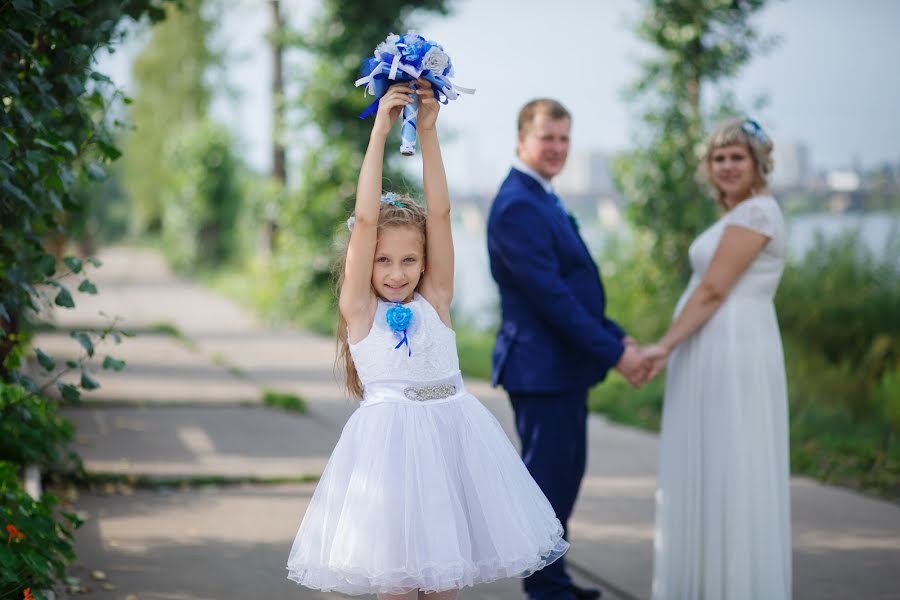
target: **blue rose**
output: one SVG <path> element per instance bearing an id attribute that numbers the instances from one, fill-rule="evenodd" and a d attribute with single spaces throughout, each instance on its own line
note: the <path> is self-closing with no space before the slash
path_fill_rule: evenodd
<path id="1" fill-rule="evenodd" d="M 389 309 L 386 313 L 386 322 L 393 331 L 402 331 L 408 328 L 413 315 L 411 308 L 398 304 Z"/>

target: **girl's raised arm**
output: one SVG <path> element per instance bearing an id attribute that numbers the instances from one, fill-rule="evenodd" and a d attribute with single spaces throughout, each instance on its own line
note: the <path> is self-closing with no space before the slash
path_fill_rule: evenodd
<path id="1" fill-rule="evenodd" d="M 453 295 L 454 279 L 454 252 L 451 229 L 449 192 L 436 129 L 436 119 L 441 105 L 434 97 L 431 84 L 420 78 L 417 92 L 419 103 L 417 119 L 417 134 L 421 149 L 423 162 L 423 179 L 424 193 L 427 205 L 426 234 L 426 268 L 420 288 L 421 292 L 437 311 L 443 321 L 450 327 L 450 314 L 449 310 Z"/>
<path id="2" fill-rule="evenodd" d="M 351 330 L 351 338 L 359 339 L 360 335 L 352 335 L 357 331 L 367 331 L 374 313 L 375 297 L 371 290 L 371 281 L 376 244 L 382 181 L 382 170 L 385 143 L 390 130 L 396 121 L 403 107 L 411 102 L 409 95 L 413 90 L 405 84 L 398 84 L 391 87 L 381 99 L 358 180 L 355 210 L 355 221 L 351 231 L 345 266 L 344 279 L 339 295 L 339 309 L 346 320 Z"/>

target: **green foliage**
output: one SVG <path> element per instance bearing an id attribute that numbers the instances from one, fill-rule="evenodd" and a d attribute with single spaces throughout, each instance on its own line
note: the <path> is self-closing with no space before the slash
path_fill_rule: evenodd
<path id="1" fill-rule="evenodd" d="M 71 438 L 71 426 L 57 415 L 55 405 L 41 395 L 34 383 L 20 371 L 30 351 L 27 318 L 49 291 L 56 306 L 72 308 L 75 300 L 62 278 L 76 274 L 80 292 L 96 293 L 96 288 L 83 274 L 84 262 L 71 256 L 62 261 L 62 249 L 69 234 L 76 230 L 84 214 L 83 202 L 72 190 L 80 177 L 101 178 L 105 164 L 119 156 L 106 122 L 110 80 L 92 69 L 96 52 L 120 39 L 119 26 L 125 18 L 160 20 L 164 0 L 109 0 L 49 2 L 22 1 L 0 3 L 0 198 L 0 332 L 0 429 L 0 459 L 16 462 L 0 462 L 0 524 L 22 534 L 0 546 L 0 597 L 21 597 L 26 586 L 38 597 L 64 576 L 65 562 L 73 558 L 72 531 L 79 523 L 74 516 L 54 511 L 55 499 L 47 493 L 37 502 L 22 491 L 18 479 L 20 465 L 33 461 L 52 467 L 72 458 L 64 447 Z M 49 372 L 57 368 L 54 358 L 42 352 L 35 352 L 38 365 Z M 58 384 L 64 400 L 76 399 L 79 385 Z M 79 387 L 91 389 L 98 385 L 84 369 Z M 65 368 L 80 368 L 79 361 L 71 361 Z M 46 250 L 44 244 L 57 246 L 56 254 Z"/>
<path id="2" fill-rule="evenodd" d="M 166 20 L 154 27 L 150 40 L 135 61 L 133 68 L 135 95 L 129 112 L 134 128 L 125 142 L 124 184 L 135 209 L 135 228 L 137 232 L 157 231 L 163 223 L 163 191 L 171 188 L 173 175 L 170 170 L 171 146 L 183 131 L 206 119 L 212 94 L 208 71 L 220 63 L 220 56 L 211 50 L 209 40 L 214 27 L 214 21 L 204 14 L 204 0 L 185 0 L 175 5 L 166 6 Z"/>
<path id="3" fill-rule="evenodd" d="M 358 115 L 372 99 L 352 87 L 362 62 L 389 33 L 406 31 L 406 19 L 413 10 L 446 13 L 445 0 L 381 0 L 375 3 L 361 3 L 354 0 L 325 0 L 310 33 L 295 43 L 312 54 L 315 60 L 303 82 L 299 103 L 308 125 L 316 131 L 316 144 L 307 150 L 301 170 L 303 177 L 299 194 L 281 207 L 277 220 L 281 229 L 272 266 L 278 291 L 278 304 L 291 315 L 305 315 L 307 322 L 333 327 L 335 308 L 332 287 L 332 269 L 339 253 L 340 238 L 336 236 L 352 208 L 355 195 L 355 186 L 372 125 L 371 119 L 359 120 Z M 399 171 L 392 167 L 401 157 L 390 149 L 395 143 L 389 142 L 385 172 L 386 188 L 405 191 Z"/>
<path id="4" fill-rule="evenodd" d="M 454 326 L 460 369 L 467 377 L 474 377 L 490 381 L 492 374 L 492 354 L 496 331 L 482 331 L 459 324 L 455 321 Z"/>
<path id="5" fill-rule="evenodd" d="M 705 88 L 735 75 L 753 53 L 767 46 L 748 22 L 764 5 L 766 0 L 699 0 L 687 3 L 668 0 L 646 0 L 643 18 L 637 27 L 637 35 L 655 48 L 657 54 L 642 63 L 643 75 L 629 92 L 629 98 L 641 108 L 644 133 L 640 146 L 615 158 L 612 168 L 617 185 L 629 201 L 628 215 L 636 225 L 653 233 L 653 259 L 680 284 L 686 283 L 690 273 L 687 250 L 693 238 L 713 220 L 715 210 L 697 179 L 698 151 L 703 140 L 703 121 L 701 95 Z"/>
<path id="6" fill-rule="evenodd" d="M 872 387 L 887 370 L 898 368 L 900 361 L 900 240 L 896 235 L 882 260 L 876 260 L 861 242 L 858 233 L 850 232 L 827 242 L 820 234 L 802 261 L 786 268 L 776 301 L 780 322 L 784 331 L 820 351 L 832 363 L 848 362 L 869 384 L 861 392 L 856 412 L 865 412 L 871 408 L 865 405 Z"/>
<path id="7" fill-rule="evenodd" d="M 73 437 L 74 431 L 72 424 L 59 414 L 56 403 L 42 396 L 29 391 L 20 386 L 0 383 L 0 461 L 12 462 L 20 465 L 39 464 L 46 470 L 60 470 L 79 465 L 78 456 L 67 449 Z"/>
<path id="8" fill-rule="evenodd" d="M 681 289 L 666 272 L 664 266 L 648 258 L 651 254 L 653 245 L 652 236 L 639 230 L 632 239 L 614 238 L 607 243 L 599 262 L 607 297 L 607 314 L 612 316 L 634 338 L 644 343 L 660 338 L 669 325 Z"/>
<path id="9" fill-rule="evenodd" d="M 590 390 L 588 401 L 589 411 L 603 413 L 614 421 L 637 427 L 658 431 L 660 427 L 664 390 L 664 377 L 660 376 L 641 388 L 633 389 L 617 371 L 611 371 L 606 380 Z"/>
<path id="10" fill-rule="evenodd" d="M 8 462 L 0 461 L 0 524 L 3 528 L 1 533 L 5 538 L 0 545 L 0 598 L 22 598 L 25 588 L 30 588 L 36 598 L 43 598 L 39 590 L 52 588 L 54 582 L 64 579 L 66 562 L 75 558 L 73 550 L 73 531 L 82 524 L 76 515 L 55 510 L 58 500 L 50 494 L 44 494 L 40 500 L 34 500 L 22 490 L 18 480 L 18 469 L 16 465 Z M 14 528 L 15 536 L 7 528 Z"/>
<path id="11" fill-rule="evenodd" d="M 232 151 L 232 139 L 225 128 L 207 121 L 198 123 L 181 135 L 173 146 L 168 162 L 168 185 L 157 190 L 163 202 L 162 229 L 163 250 L 172 265 L 178 270 L 185 271 L 222 264 L 233 258 L 237 249 L 236 232 L 242 197 L 239 181 L 240 164 Z"/>
<path id="12" fill-rule="evenodd" d="M 301 414 L 307 414 L 308 410 L 307 404 L 303 398 L 296 394 L 285 392 L 279 392 L 274 390 L 266 389 L 263 393 L 263 403 L 267 406 Z"/>

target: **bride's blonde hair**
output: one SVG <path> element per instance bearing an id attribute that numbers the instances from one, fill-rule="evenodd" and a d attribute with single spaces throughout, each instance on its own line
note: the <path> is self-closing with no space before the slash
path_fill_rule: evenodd
<path id="1" fill-rule="evenodd" d="M 703 153 L 698 168 L 698 178 L 712 188 L 717 205 L 723 210 L 727 210 L 724 200 L 724 193 L 711 181 L 710 166 L 713 152 L 720 148 L 735 145 L 741 145 L 747 147 L 756 168 L 756 179 L 754 187 L 763 188 L 767 186 L 767 177 L 773 168 L 773 162 L 772 155 L 774 144 L 756 121 L 748 118 L 733 118 L 720 123 L 707 137 L 703 149 Z"/>
<path id="2" fill-rule="evenodd" d="M 379 237 L 384 229 L 395 227 L 411 227 L 420 233 L 424 253 L 426 229 L 426 209 L 409 197 L 393 196 L 394 200 L 390 202 L 381 202 L 377 228 Z M 344 387 L 350 396 L 358 399 L 363 397 L 363 387 L 350 353 L 347 323 L 339 309 L 336 336 L 336 355 L 335 368 L 344 372 Z M 349 247 L 349 235 L 336 267 L 336 294 L 339 299 L 345 275 L 347 251 Z"/>

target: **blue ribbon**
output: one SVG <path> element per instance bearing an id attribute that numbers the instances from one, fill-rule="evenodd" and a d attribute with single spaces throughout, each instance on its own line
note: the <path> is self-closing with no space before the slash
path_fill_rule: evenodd
<path id="1" fill-rule="evenodd" d="M 393 349 L 399 349 L 402 345 L 406 344 L 408 351 L 408 356 L 411 357 L 411 347 L 410 347 L 407 335 L 407 329 L 402 329 L 403 336 L 399 343 Z"/>
<path id="2" fill-rule="evenodd" d="M 389 79 L 390 65 L 381 62 L 381 71 L 373 76 L 372 85 L 373 94 L 376 99 L 359 115 L 359 119 L 364 119 L 377 112 L 380 100 L 391 85 L 397 83 L 415 81 L 410 75 L 402 70 L 398 72 L 394 80 Z M 448 104 L 449 98 L 445 96 L 441 97 L 440 89 L 452 87 L 450 83 L 429 70 L 422 72 L 421 77 L 433 84 L 433 92 L 436 99 L 443 104 Z M 368 76 L 372 73 L 371 69 L 376 68 L 379 61 L 374 61 L 375 65 L 368 61 L 361 71 Z M 366 68 L 370 69 L 368 73 L 365 73 Z"/>

